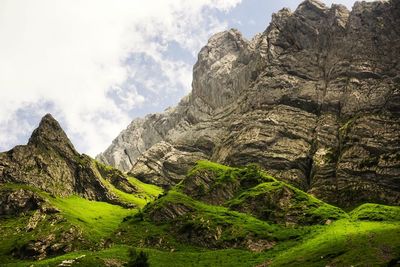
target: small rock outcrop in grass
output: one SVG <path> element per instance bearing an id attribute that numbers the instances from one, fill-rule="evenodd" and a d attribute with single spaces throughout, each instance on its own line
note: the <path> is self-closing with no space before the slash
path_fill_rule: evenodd
<path id="1" fill-rule="evenodd" d="M 143 251 L 138 251 L 134 248 L 131 248 L 129 251 L 129 260 L 125 266 L 130 267 L 146 267 L 150 266 L 148 262 L 148 254 Z"/>

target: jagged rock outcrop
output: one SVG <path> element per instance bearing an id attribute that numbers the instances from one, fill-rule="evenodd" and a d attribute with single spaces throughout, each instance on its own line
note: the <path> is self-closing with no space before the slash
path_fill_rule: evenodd
<path id="1" fill-rule="evenodd" d="M 64 254 L 70 252 L 74 250 L 77 242 L 82 242 L 82 232 L 76 227 L 71 227 L 71 228 L 60 233 L 53 233 L 43 237 L 37 240 L 31 240 L 25 244 L 18 248 L 15 248 L 13 252 L 12 251 L 13 256 L 22 259 L 30 259 L 41 260 L 49 256 Z M 41 221 L 41 223 L 48 223 L 45 221 Z"/>
<path id="2" fill-rule="evenodd" d="M 306 0 L 293 12 L 285 8 L 274 15 L 267 30 L 249 41 L 245 40 L 237 30 L 230 30 L 214 35 L 200 52 L 194 71 L 192 92 L 175 107 L 164 113 L 151 115 L 133 122 L 98 159 L 133 174 L 144 181 L 168 187 L 183 179 L 183 174 L 200 158 L 207 159 L 231 165 L 244 165 L 248 163 L 257 163 L 274 175 L 326 201 L 344 206 L 352 206 L 366 201 L 400 205 L 400 32 L 400 1 L 356 2 L 351 12 L 341 5 L 326 6 L 315 0 Z"/>
<path id="3" fill-rule="evenodd" d="M 45 201 L 42 198 L 31 191 L 22 189 L 14 190 L 9 189 L 7 190 L 1 190 L 0 201 L 0 216 L 9 215 L 17 215 L 26 212 L 39 209 Z"/>
<path id="4" fill-rule="evenodd" d="M 78 153 L 57 121 L 50 114 L 46 114 L 42 119 L 37 129 L 35 129 L 27 145 L 18 146 L 9 151 L 0 153 L 0 183 L 11 183 L 28 185 L 45 191 L 57 196 L 63 197 L 77 194 L 88 199 L 93 200 L 106 201 L 112 203 L 121 204 L 117 197 L 111 192 L 103 182 L 102 179 L 109 179 L 109 177 L 103 177 L 100 173 L 96 163 L 89 157 Z M 4 202 L 12 202 L 16 205 L 23 200 L 27 209 L 31 204 L 35 206 L 35 194 L 27 190 L 23 191 L 19 191 L 9 196 L 15 200 L 9 201 L 5 198 Z M 121 179 L 125 179 L 125 191 L 133 192 L 136 188 L 129 183 L 123 175 L 119 180 L 111 179 L 111 183 L 122 184 Z"/>

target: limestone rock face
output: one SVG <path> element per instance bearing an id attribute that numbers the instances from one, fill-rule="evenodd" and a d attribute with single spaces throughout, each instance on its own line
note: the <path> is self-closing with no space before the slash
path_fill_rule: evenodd
<path id="1" fill-rule="evenodd" d="M 94 161 L 89 157 L 78 153 L 57 121 L 50 114 L 46 114 L 42 119 L 37 129 L 35 129 L 27 145 L 18 146 L 7 152 L 0 153 L 0 184 L 4 183 L 21 184 L 32 186 L 50 193 L 54 195 L 64 197 L 76 194 L 88 199 L 93 200 L 106 201 L 111 203 L 120 204 L 118 199 L 105 185 L 101 179 L 109 179 L 101 175 Z M 17 192 L 9 196 L 9 199 L 0 199 L 0 201 L 6 203 L 10 202 L 14 206 L 21 202 L 21 205 L 28 208 L 33 205 L 38 205 L 34 195 L 30 196 L 26 191 Z M 3 213 L 13 212 L 14 207 L 10 207 L 10 211 L 3 211 Z M 112 183 L 121 183 L 121 181 L 109 181 Z"/>
<path id="2" fill-rule="evenodd" d="M 207 104 L 210 108 L 215 109 L 225 106 L 233 102 L 235 98 L 245 88 L 245 79 L 240 73 L 241 70 L 238 58 L 243 50 L 249 45 L 237 30 L 230 30 L 230 31 L 219 33 L 211 37 L 206 46 L 202 48 L 198 56 L 198 60 L 193 69 L 193 95 L 192 101 L 196 101 L 193 98 L 199 98 Z"/>
<path id="3" fill-rule="evenodd" d="M 131 124 L 98 159 L 133 174 L 146 181 L 167 187 L 176 184 L 197 159 L 201 158 L 232 165 L 243 165 L 249 163 L 257 163 L 274 175 L 299 187 L 326 201 L 344 206 L 351 206 L 367 201 L 400 205 L 400 30 L 400 1 L 357 2 L 351 11 L 340 5 L 327 6 L 315 0 L 306 0 L 294 12 L 284 9 L 273 15 L 271 23 L 266 30 L 249 41 L 244 39 L 238 31 L 230 30 L 214 35 L 199 53 L 198 61 L 194 67 L 192 92 L 175 107 L 162 114 L 150 115 Z"/>

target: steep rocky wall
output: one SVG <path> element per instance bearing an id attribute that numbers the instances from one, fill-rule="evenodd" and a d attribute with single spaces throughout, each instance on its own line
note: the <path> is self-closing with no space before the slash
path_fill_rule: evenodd
<path id="1" fill-rule="evenodd" d="M 357 2 L 351 11 L 340 5 L 333 5 L 329 8 L 317 1 L 309 0 L 302 3 L 294 12 L 284 9 L 273 15 L 272 22 L 266 30 L 249 41 L 245 40 L 237 30 L 231 30 L 214 35 L 200 52 L 198 61 L 194 67 L 193 91 L 174 108 L 163 114 L 155 114 L 133 122 L 98 159 L 126 171 L 130 171 L 140 179 L 167 187 L 179 181 L 196 160 L 204 158 L 232 165 L 243 165 L 249 163 L 258 163 L 274 175 L 318 196 L 322 199 L 345 206 L 350 206 L 367 201 L 396 204 L 400 204 L 400 32 L 400 0 L 384 2 Z"/>

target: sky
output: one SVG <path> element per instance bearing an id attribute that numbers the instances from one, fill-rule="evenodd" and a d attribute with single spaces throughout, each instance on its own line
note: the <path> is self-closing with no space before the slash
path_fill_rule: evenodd
<path id="1" fill-rule="evenodd" d="M 212 34 L 235 27 L 248 39 L 265 30 L 273 13 L 284 7 L 294 10 L 301 1 L 293 0 L 149 0 L 37 0 L 33 1 L 17 0 L 0 0 L 0 151 L 6 151 L 19 144 L 26 144 L 33 130 L 46 113 L 51 113 L 60 123 L 79 152 L 94 156 L 106 149 L 117 135 L 135 118 L 144 116 L 149 113 L 160 112 L 175 104 L 191 91 L 192 69 L 201 48 Z M 326 1 L 325 4 L 339 3 L 351 8 L 355 1 L 348 0 Z"/>

